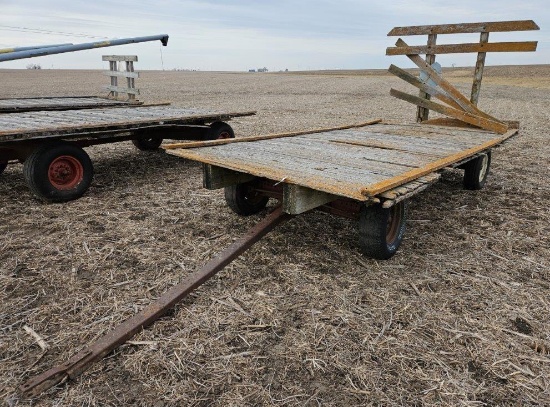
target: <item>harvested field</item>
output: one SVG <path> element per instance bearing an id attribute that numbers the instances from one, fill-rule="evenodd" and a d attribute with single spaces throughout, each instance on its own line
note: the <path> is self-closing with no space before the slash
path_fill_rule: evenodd
<path id="1" fill-rule="evenodd" d="M 390 261 L 376 261 L 360 256 L 355 222 L 321 213 L 303 214 L 278 228 L 150 328 L 94 366 L 75 382 L 58 386 L 32 401 L 18 399 L 15 388 L 29 377 L 63 361 L 143 307 L 215 254 L 262 217 L 239 218 L 225 206 L 223 191 L 203 190 L 201 165 L 161 153 L 140 153 L 128 142 L 87 148 L 97 172 L 89 192 L 80 200 L 64 204 L 42 204 L 32 197 L 24 182 L 21 165 L 10 165 L 0 179 L 0 400 L 10 406 L 47 405 L 242 406 L 487 405 L 550 405 L 550 189 L 549 96 L 550 66 L 527 67 L 488 67 L 479 106 L 497 118 L 521 121 L 520 134 L 493 152 L 492 171 L 484 191 L 463 191 L 461 170 L 447 172 L 439 183 L 411 200 L 406 236 L 399 252 Z M 237 137 L 348 124 L 374 118 L 411 122 L 415 116 L 415 107 L 388 96 L 390 87 L 415 92 L 400 80 L 380 71 L 346 71 L 329 73 L 268 73 L 143 72 L 137 83 L 145 102 L 172 101 L 175 106 L 232 111 L 258 110 L 258 116 L 232 120 Z M 96 95 L 106 80 L 99 71 L 0 70 L 1 97 Z M 455 68 L 447 77 L 469 96 L 471 68 Z M 43 337 L 49 348 L 45 353 L 24 329 L 25 324 Z"/>

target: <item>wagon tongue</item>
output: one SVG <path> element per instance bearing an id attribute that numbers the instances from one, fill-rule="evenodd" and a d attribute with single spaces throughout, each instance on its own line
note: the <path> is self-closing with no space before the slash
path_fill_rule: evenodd
<path id="1" fill-rule="evenodd" d="M 52 368 L 22 384 L 19 389 L 23 396 L 31 397 L 36 396 L 45 390 L 68 379 L 75 379 L 96 361 L 102 358 L 161 317 L 189 294 L 229 264 L 277 226 L 292 217 L 279 207 L 270 214 L 201 268 L 167 291 L 156 301 L 122 323 L 106 335 L 98 339 L 87 348 L 75 355 L 65 363 Z"/>

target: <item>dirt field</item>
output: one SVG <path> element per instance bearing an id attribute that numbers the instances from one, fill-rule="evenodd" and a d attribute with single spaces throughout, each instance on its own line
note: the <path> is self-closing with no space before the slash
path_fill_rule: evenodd
<path id="1" fill-rule="evenodd" d="M 405 240 L 398 254 L 389 261 L 375 261 L 359 255 L 356 225 L 351 221 L 320 213 L 302 215 L 281 226 L 182 303 L 173 312 L 92 367 L 75 382 L 58 386 L 32 401 L 18 399 L 15 388 L 26 379 L 65 360 L 147 304 L 202 264 L 266 214 L 241 219 L 225 206 L 223 191 L 203 190 L 201 165 L 161 153 L 139 153 L 129 142 L 88 148 L 96 173 L 91 189 L 82 199 L 65 204 L 43 204 L 32 197 L 23 180 L 22 165 L 11 165 L 0 178 L 0 401 L 10 406 L 104 406 L 109 405 L 180 406 L 309 406 L 550 405 L 550 163 L 550 66 L 488 68 L 479 106 L 498 118 L 521 121 L 521 134 L 493 152 L 492 172 L 484 191 L 463 191 L 461 171 L 446 172 L 441 182 L 411 200 Z M 176 72 L 143 72 L 136 85 L 142 89 L 141 99 L 149 102 L 171 100 L 175 106 L 203 107 L 232 111 L 258 110 L 258 115 L 231 122 L 238 136 L 348 124 L 376 118 L 413 122 L 415 107 L 388 96 L 390 87 L 413 90 L 397 79 L 378 71 L 341 72 L 272 74 Z M 98 94 L 107 80 L 99 71 L 0 71 L 1 97 Z M 457 68 L 446 75 L 469 95 L 471 69 Z M 22 326 L 31 326 L 51 347 L 45 354 Z"/>

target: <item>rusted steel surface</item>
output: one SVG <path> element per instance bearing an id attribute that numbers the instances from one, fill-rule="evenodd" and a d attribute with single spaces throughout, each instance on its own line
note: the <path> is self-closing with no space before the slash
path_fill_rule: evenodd
<path id="1" fill-rule="evenodd" d="M 434 34 L 450 34 L 469 33 L 492 32 L 522 31 L 539 30 L 539 26 L 532 20 L 520 20 L 516 21 L 490 22 L 435 25 L 397 27 L 393 28 L 387 35 L 392 36 L 419 35 Z"/>
<path id="2" fill-rule="evenodd" d="M 516 130 L 500 135 L 478 129 L 452 128 L 420 124 L 401 125 L 381 123 L 361 128 L 323 132 L 286 138 L 274 138 L 254 141 L 246 143 L 240 142 L 229 143 L 224 145 L 166 150 L 170 154 L 269 179 L 273 181 L 291 183 L 343 197 L 366 201 L 379 194 L 400 185 L 438 170 L 493 146 L 516 134 Z"/>
<path id="3" fill-rule="evenodd" d="M 29 397 L 35 396 L 47 389 L 67 379 L 74 379 L 84 372 L 91 364 L 100 359 L 150 325 L 162 316 L 193 291 L 225 267 L 278 225 L 292 217 L 285 213 L 278 207 L 273 212 L 252 228 L 244 235 L 194 273 L 187 277 L 181 282 L 164 293 L 161 297 L 141 311 L 125 321 L 106 335 L 102 337 L 64 363 L 28 380 L 20 386 L 20 390 L 23 395 Z"/>
<path id="4" fill-rule="evenodd" d="M 68 110 L 118 106 L 129 106 L 129 102 L 113 100 L 94 96 L 83 96 L 81 97 L 50 97 L 28 98 L 20 98 L 0 99 L 0 113 L 8 113 L 34 111 L 47 110 Z M 131 104 L 143 104 L 139 102 L 134 102 Z"/>
<path id="5" fill-rule="evenodd" d="M 110 108 L 77 110 L 53 111 L 41 111 L 0 115 L 0 143 L 8 141 L 49 137 L 79 136 L 94 133 L 136 130 L 142 128 L 215 121 L 220 120 L 228 120 L 235 117 L 254 115 L 256 112 L 219 112 L 200 109 L 151 106 L 145 107 L 123 107 L 115 109 Z"/>

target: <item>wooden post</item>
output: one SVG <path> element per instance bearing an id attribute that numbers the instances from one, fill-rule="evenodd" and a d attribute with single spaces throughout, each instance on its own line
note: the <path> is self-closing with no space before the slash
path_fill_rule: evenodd
<path id="1" fill-rule="evenodd" d="M 474 81 L 472 87 L 471 96 L 470 100 L 472 104 L 477 105 L 480 93 L 482 79 L 485 61 L 486 56 L 486 52 L 479 52 L 477 56 L 477 60 L 474 75 Z M 480 44 L 488 43 L 489 36 L 489 32 L 481 32 L 480 37 Z"/>
<path id="2" fill-rule="evenodd" d="M 135 89 L 135 79 L 132 77 L 127 77 L 127 87 L 130 89 Z M 126 71 L 129 72 L 134 72 L 134 68 L 133 61 L 126 61 Z M 135 101 L 135 94 L 128 93 L 128 99 L 131 101 Z"/>
<path id="3" fill-rule="evenodd" d="M 103 61 L 109 61 L 110 70 L 104 72 L 104 74 L 110 76 L 110 86 L 106 87 L 110 92 L 108 97 L 118 99 L 119 94 L 127 94 L 127 101 L 132 102 L 137 102 L 136 95 L 140 94 L 139 90 L 135 88 L 135 78 L 139 78 L 139 73 L 134 71 L 134 64 L 139 58 L 135 55 L 104 55 L 102 57 Z M 118 77 L 125 78 L 126 80 L 126 87 L 118 87 Z M 117 70 L 122 62 L 125 62 L 125 70 L 121 71 Z"/>
<path id="4" fill-rule="evenodd" d="M 427 120 L 429 116 L 429 109 L 419 106 L 417 109 L 417 122 L 421 122 Z M 427 43 L 428 47 L 436 45 L 437 34 L 429 34 Z M 426 54 L 426 62 L 431 66 L 435 61 L 435 54 Z M 430 95 L 423 91 L 419 91 L 419 97 L 425 99 L 430 100 Z"/>
<path id="5" fill-rule="evenodd" d="M 110 69 L 111 72 L 115 72 L 118 71 L 117 61 L 109 61 Z M 112 86 L 117 89 L 118 85 L 118 78 L 115 76 L 111 76 L 110 79 L 111 86 Z M 111 91 L 109 96 L 111 96 L 115 99 L 119 98 L 118 97 L 118 92 L 114 91 Z"/>

